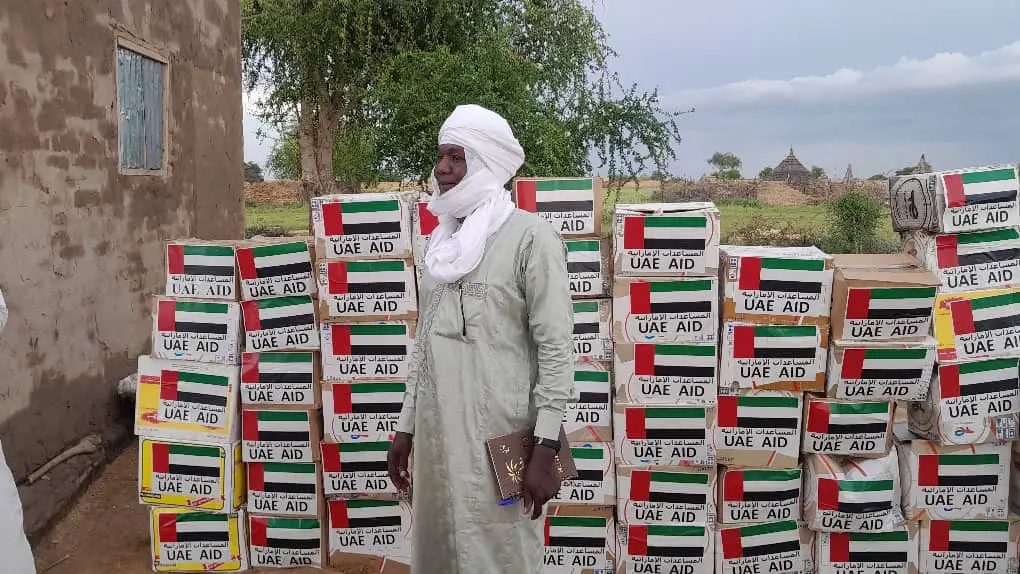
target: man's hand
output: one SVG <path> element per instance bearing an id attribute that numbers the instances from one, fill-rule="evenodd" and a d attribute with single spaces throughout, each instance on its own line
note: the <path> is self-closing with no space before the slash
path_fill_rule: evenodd
<path id="1" fill-rule="evenodd" d="M 412 447 L 413 437 L 409 434 L 401 432 L 396 432 L 387 456 L 388 470 L 388 474 L 392 483 L 399 491 L 404 492 L 408 490 L 410 483 L 410 476 L 408 472 L 408 462 Z"/>
<path id="2" fill-rule="evenodd" d="M 555 459 L 557 453 L 551 448 L 540 445 L 536 445 L 526 470 L 522 487 L 522 493 L 525 513 L 530 513 L 533 520 L 537 519 L 541 516 L 543 506 L 559 492 L 562 484 L 557 473 Z"/>

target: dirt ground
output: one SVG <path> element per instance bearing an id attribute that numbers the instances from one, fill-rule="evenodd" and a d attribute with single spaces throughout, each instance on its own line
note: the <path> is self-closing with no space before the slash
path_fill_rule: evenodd
<path id="1" fill-rule="evenodd" d="M 139 504 L 137 497 L 137 468 L 138 452 L 136 444 L 122 452 L 89 487 L 70 511 L 34 548 L 38 574 L 144 574 L 152 571 L 150 558 L 147 508 Z M 248 571 L 263 574 L 285 572 L 289 574 L 315 574 L 323 570 L 303 568 L 291 570 L 276 570 L 258 569 Z"/>

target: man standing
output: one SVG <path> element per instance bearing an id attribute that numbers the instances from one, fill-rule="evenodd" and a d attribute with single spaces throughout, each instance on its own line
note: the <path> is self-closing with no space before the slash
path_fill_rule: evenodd
<path id="1" fill-rule="evenodd" d="M 541 516 L 542 506 L 560 489 L 554 462 L 564 409 L 569 399 L 574 401 L 572 315 L 564 245 L 547 221 L 514 208 L 505 187 L 524 162 L 524 153 L 505 119 L 481 106 L 458 106 L 441 128 L 429 210 L 440 218 L 425 259 L 416 344 L 397 434 L 389 455 L 389 476 L 401 491 L 413 482 L 413 571 L 425 574 L 539 574 L 544 550 Z M 502 507 L 485 446 L 486 439 L 533 427 L 538 444 L 523 477 L 523 501 Z M 406 473 L 413 440 L 415 462 L 412 478 Z"/>

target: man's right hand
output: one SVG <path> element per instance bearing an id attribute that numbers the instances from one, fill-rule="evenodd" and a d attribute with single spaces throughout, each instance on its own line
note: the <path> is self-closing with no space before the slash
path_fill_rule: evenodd
<path id="1" fill-rule="evenodd" d="M 393 440 L 387 457 L 388 469 L 388 475 L 393 485 L 401 492 L 406 492 L 410 485 L 410 476 L 408 470 L 408 462 L 412 447 L 413 437 L 409 433 L 397 432 Z"/>

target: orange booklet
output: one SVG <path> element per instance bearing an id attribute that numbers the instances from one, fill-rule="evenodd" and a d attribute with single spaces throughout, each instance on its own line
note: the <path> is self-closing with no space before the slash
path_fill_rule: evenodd
<path id="1" fill-rule="evenodd" d="M 495 475 L 501 498 L 505 500 L 521 497 L 524 473 L 536 443 L 532 428 L 526 430 L 508 434 L 486 440 L 486 446 L 489 456 L 490 464 Z M 575 479 L 578 475 L 565 433 L 561 426 L 560 438 L 560 450 L 555 459 L 558 472 L 562 481 Z"/>

